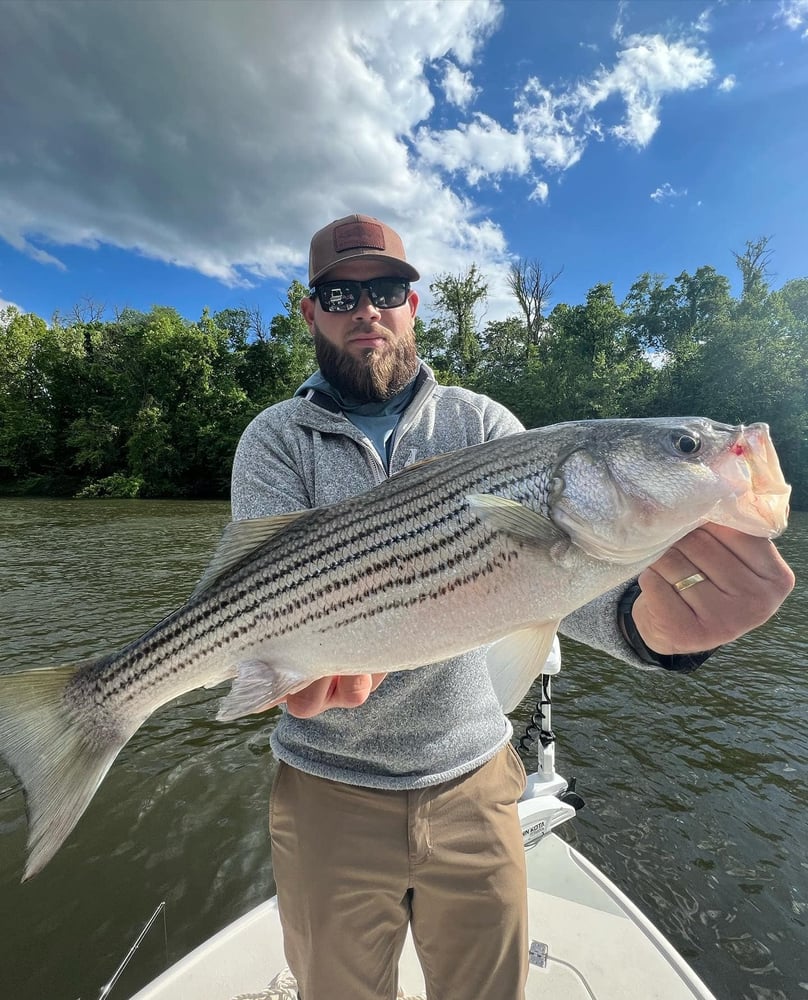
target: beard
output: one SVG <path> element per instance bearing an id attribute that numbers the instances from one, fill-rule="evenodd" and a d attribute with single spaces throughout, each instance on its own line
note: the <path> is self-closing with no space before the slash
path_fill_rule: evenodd
<path id="1" fill-rule="evenodd" d="M 414 333 L 412 329 L 405 335 L 393 339 L 389 331 L 385 331 L 390 338 L 382 349 L 367 348 L 358 359 L 336 346 L 323 335 L 318 326 L 314 323 L 312 333 L 316 356 L 321 374 L 341 395 L 376 402 L 383 402 L 390 399 L 402 390 L 414 377 L 419 367 Z"/>

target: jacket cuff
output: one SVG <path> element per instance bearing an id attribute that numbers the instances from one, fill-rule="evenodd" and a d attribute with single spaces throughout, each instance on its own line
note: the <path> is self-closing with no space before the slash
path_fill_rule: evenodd
<path id="1" fill-rule="evenodd" d="M 634 622 L 632 612 L 634 603 L 641 592 L 640 584 L 635 580 L 627 587 L 618 603 L 617 613 L 619 626 L 625 640 L 643 662 L 675 672 L 684 673 L 692 673 L 715 652 L 717 648 L 699 652 L 684 654 L 660 654 L 648 647 L 640 635 Z"/>

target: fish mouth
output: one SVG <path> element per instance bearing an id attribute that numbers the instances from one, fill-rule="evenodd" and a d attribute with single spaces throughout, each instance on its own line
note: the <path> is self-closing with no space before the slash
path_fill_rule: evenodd
<path id="1" fill-rule="evenodd" d="M 767 424 L 755 423 L 740 428 L 736 439 L 716 466 L 716 471 L 734 487 L 732 499 L 727 503 L 728 510 L 724 516 L 709 518 L 757 536 L 775 538 L 787 528 L 791 488 L 785 481 Z"/>

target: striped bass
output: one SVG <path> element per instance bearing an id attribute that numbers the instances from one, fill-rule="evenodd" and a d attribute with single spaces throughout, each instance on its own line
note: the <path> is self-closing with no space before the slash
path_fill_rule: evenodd
<path id="1" fill-rule="evenodd" d="M 763 537 L 774 537 L 786 527 L 789 492 L 765 423 L 738 428 L 696 417 L 572 422 L 525 432 L 466 448 L 411 466 L 365 494 L 331 506 L 227 525 L 209 568 L 187 603 L 126 647 L 103 658 L 52 668 L 0 675 L 0 751 L 23 785 L 29 824 L 27 878 L 42 870 L 75 826 L 120 750 L 154 710 L 194 688 L 233 681 L 217 717 L 228 720 L 266 710 L 322 676 L 414 669 L 492 643 L 488 656 L 493 682 L 505 711 L 517 705 L 543 667 L 561 618 L 639 572 L 693 528 L 709 520 Z"/>

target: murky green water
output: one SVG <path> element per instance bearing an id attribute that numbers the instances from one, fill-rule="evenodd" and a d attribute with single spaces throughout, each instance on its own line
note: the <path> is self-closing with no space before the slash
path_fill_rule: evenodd
<path id="1" fill-rule="evenodd" d="M 808 575 L 808 515 L 796 515 L 781 546 L 802 580 L 776 621 L 723 651 L 694 677 L 679 678 L 634 671 L 582 647 L 570 648 L 554 690 L 559 769 L 576 778 L 588 806 L 564 833 L 653 917 L 722 1000 L 791 1000 L 808 995 L 808 836 L 806 772 L 808 765 L 806 586 Z M 167 900 L 168 961 L 175 959 L 273 890 L 265 820 L 273 763 L 266 744 L 271 717 L 232 724 L 214 723 L 217 691 L 202 691 L 164 708 L 145 725 L 123 751 L 72 837 L 40 876 L 20 886 L 25 834 L 22 798 L 10 773 L 0 763 L 0 996 L 23 1000 L 94 1000 L 159 902 Z M 0 501 L 0 670 L 43 665 L 108 652 L 152 624 L 188 596 L 229 513 L 226 503 Z M 126 998 L 165 965 L 167 948 L 158 922 L 110 997 Z"/>

